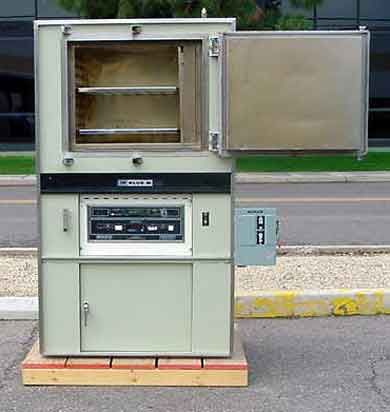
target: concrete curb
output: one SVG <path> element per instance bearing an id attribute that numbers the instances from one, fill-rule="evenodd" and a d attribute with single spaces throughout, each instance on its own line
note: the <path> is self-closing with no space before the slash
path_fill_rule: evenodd
<path id="1" fill-rule="evenodd" d="M 0 297 L 0 320 L 36 320 L 38 317 L 38 297 Z"/>
<path id="2" fill-rule="evenodd" d="M 390 253 L 390 245 L 312 245 L 306 245 L 302 246 L 279 246 L 277 252 L 279 256 L 315 256 L 345 254 L 357 255 L 370 254 L 379 254 Z M 37 255 L 37 248 L 32 247 L 18 248 L 14 247 L 4 248 L 0 248 L 0 256 L 24 256 Z"/>
<path id="3" fill-rule="evenodd" d="M 367 183 L 384 182 L 390 182 L 390 172 L 325 172 L 309 173 L 305 172 L 299 173 L 286 173 L 277 172 L 273 173 L 238 173 L 236 177 L 236 183 L 315 183 L 354 183 L 363 182 Z"/>
<path id="4" fill-rule="evenodd" d="M 36 182 L 37 180 L 35 175 L 0 175 L 0 187 L 29 186 L 36 186 Z"/>
<path id="5" fill-rule="evenodd" d="M 379 315 L 390 314 L 390 289 L 342 289 L 333 290 L 265 291 L 252 296 L 237 296 L 235 300 L 235 312 L 236 318 L 279 318 L 302 317 L 344 316 L 359 315 Z M 36 320 L 38 316 L 38 297 L 0 297 L 0 320 Z"/>
<path id="6" fill-rule="evenodd" d="M 33 247 L 20 248 L 14 247 L 10 247 L 8 248 L 0 248 L 0 256 L 29 256 L 33 255 L 36 256 L 37 254 L 37 248 Z"/>
<path id="7" fill-rule="evenodd" d="M 344 255 L 348 254 L 353 255 L 378 254 L 390 254 L 390 245 L 317 245 L 306 245 L 304 246 L 280 246 L 277 251 L 279 256 L 319 256 L 340 255 L 340 254 Z"/>
<path id="8" fill-rule="evenodd" d="M 275 291 L 266 291 L 253 296 L 236 296 L 235 307 L 236 318 L 271 318 L 306 317 L 340 316 L 363 315 L 375 315 L 390 314 L 390 289 L 342 289 L 340 290 L 325 290 Z"/>

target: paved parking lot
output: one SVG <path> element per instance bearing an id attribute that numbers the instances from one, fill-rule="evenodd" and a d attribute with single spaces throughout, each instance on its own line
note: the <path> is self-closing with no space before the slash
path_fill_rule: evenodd
<path id="1" fill-rule="evenodd" d="M 239 329 L 245 345 L 250 365 L 250 388 L 145 388 L 125 387 L 121 388 L 23 387 L 21 383 L 19 367 L 21 361 L 36 337 L 37 327 L 35 322 L 10 321 L 0 322 L 0 412 L 100 412 L 111 411 L 148 412 L 153 411 L 214 412 L 266 412 L 339 412 L 363 412 L 390 411 L 390 317 L 351 317 L 345 318 L 258 320 L 239 320 Z"/>

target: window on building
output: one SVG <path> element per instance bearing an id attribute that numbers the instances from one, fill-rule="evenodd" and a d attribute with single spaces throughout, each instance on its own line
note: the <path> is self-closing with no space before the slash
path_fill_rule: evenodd
<path id="1" fill-rule="evenodd" d="M 361 19 L 389 20 L 390 20 L 390 7 L 389 0 L 358 0 L 360 4 L 360 15 Z"/>
<path id="2" fill-rule="evenodd" d="M 351 19 L 355 19 L 357 11 L 357 4 L 356 0 L 325 0 L 322 5 L 317 8 L 317 16 L 320 18 L 324 18 Z"/>
<path id="3" fill-rule="evenodd" d="M 378 29 L 371 29 L 371 59 L 370 64 L 371 68 L 370 87 L 370 112 L 369 123 L 370 139 L 375 139 L 377 145 L 389 144 L 390 136 L 390 29 Z"/>
<path id="4" fill-rule="evenodd" d="M 12 149 L 27 145 L 26 149 L 32 147 L 34 136 L 34 89 L 33 66 L 33 32 L 32 21 L 18 20 L 0 21 L 0 143 L 1 147 Z"/>
<path id="5" fill-rule="evenodd" d="M 329 18 L 318 18 L 317 21 L 316 28 L 319 30 L 354 30 L 357 28 L 355 19 L 345 19 L 339 18 L 341 19 Z"/>

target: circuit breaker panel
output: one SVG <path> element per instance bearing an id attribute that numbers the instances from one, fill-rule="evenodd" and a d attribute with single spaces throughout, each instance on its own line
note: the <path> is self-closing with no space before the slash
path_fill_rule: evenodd
<path id="1" fill-rule="evenodd" d="M 276 256 L 279 225 L 276 209 L 268 208 L 237 208 L 235 211 L 235 264 L 244 266 L 247 265 L 258 265 L 267 266 L 276 264 Z"/>

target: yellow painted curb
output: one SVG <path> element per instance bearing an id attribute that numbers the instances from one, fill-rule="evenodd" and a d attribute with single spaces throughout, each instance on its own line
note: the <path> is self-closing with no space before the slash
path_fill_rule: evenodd
<path id="1" fill-rule="evenodd" d="M 253 296 L 237 296 L 235 302 L 235 314 L 237 318 L 265 318 L 298 317 L 338 316 L 390 314 L 390 289 L 340 289 L 336 290 L 324 290 L 314 291 L 310 290 L 292 291 L 266 291 Z"/>

